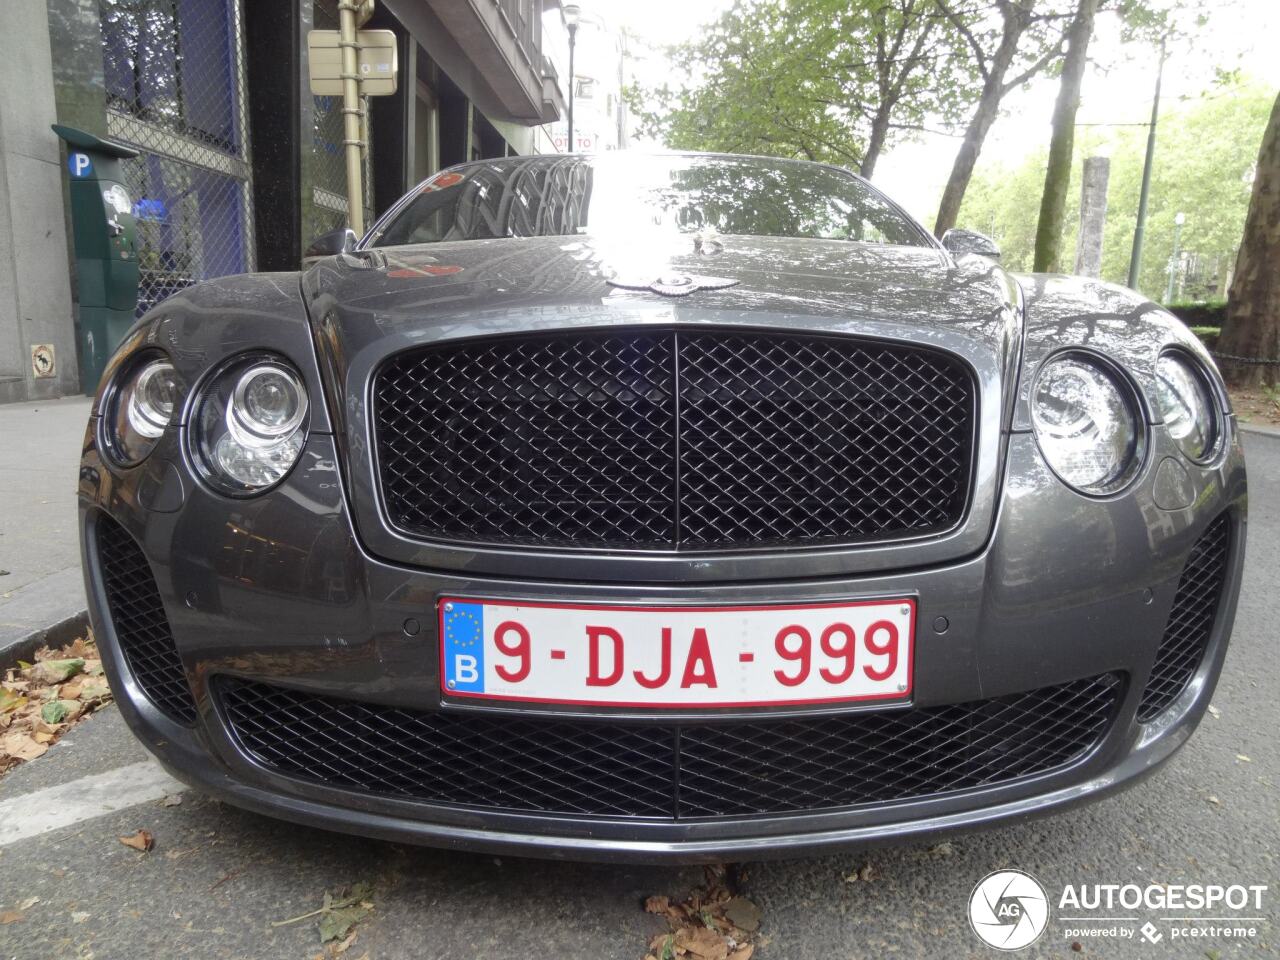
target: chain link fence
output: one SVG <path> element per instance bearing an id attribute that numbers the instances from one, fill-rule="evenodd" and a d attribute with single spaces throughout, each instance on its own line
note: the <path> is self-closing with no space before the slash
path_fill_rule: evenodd
<path id="1" fill-rule="evenodd" d="M 124 163 L 124 177 L 134 203 L 141 274 L 138 315 L 164 298 L 199 280 L 254 269 L 253 220 L 240 0 L 99 0 L 109 136 L 140 149 L 140 156 Z"/>

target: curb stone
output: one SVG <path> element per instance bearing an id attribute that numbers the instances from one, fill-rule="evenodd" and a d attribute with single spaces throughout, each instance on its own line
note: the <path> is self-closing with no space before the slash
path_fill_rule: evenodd
<path id="1" fill-rule="evenodd" d="M 45 645 L 58 646 L 82 636 L 88 622 L 82 575 L 78 567 L 65 569 L 19 589 L 8 599 L 0 602 L 0 669 L 10 667 L 19 660 L 31 660 L 36 650 Z"/>
<path id="2" fill-rule="evenodd" d="M 1247 432 L 1276 438 L 1280 438 L 1280 426 L 1275 426 L 1267 424 L 1256 424 L 1237 421 L 1238 428 L 1243 431 Z"/>

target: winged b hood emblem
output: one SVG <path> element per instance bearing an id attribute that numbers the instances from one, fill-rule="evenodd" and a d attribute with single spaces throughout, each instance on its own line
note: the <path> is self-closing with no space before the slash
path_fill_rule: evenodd
<path id="1" fill-rule="evenodd" d="M 640 276 L 616 274 L 606 279 L 609 284 L 626 289 L 642 290 L 647 289 L 665 296 L 687 296 L 700 290 L 709 290 L 720 289 L 736 285 L 739 281 L 734 279 L 668 272 L 651 279 L 646 279 Z"/>

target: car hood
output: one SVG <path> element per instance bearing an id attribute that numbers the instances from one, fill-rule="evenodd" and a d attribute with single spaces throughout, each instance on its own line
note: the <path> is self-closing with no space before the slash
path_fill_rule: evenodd
<path id="1" fill-rule="evenodd" d="M 936 337 L 940 345 L 967 344 L 1004 369 L 1016 348 L 1019 319 L 1017 286 L 998 265 L 976 256 L 953 259 L 940 249 L 790 238 L 724 236 L 716 238 L 717 253 L 699 254 L 688 237 L 644 244 L 633 238 L 545 237 L 463 241 L 372 249 L 320 261 L 302 277 L 304 297 L 342 383 L 361 354 L 388 352 L 389 340 L 409 344 L 459 336 L 583 325 L 660 322 L 776 322 L 787 326 L 865 332 L 927 340 Z M 669 273 L 736 281 L 734 285 L 673 298 L 648 289 L 628 289 L 607 282 L 611 276 L 630 285 L 650 283 Z"/>

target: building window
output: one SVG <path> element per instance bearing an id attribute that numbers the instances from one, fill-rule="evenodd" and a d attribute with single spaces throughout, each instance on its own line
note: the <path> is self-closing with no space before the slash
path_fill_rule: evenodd
<path id="1" fill-rule="evenodd" d="M 238 150 L 234 37 L 235 7 L 225 2 L 196 3 L 191 0 L 103 0 L 100 7 L 104 57 L 104 77 L 109 108 L 231 152 Z"/>
<path id="2" fill-rule="evenodd" d="M 125 184 L 134 202 L 140 271 L 139 314 L 183 287 L 205 279 L 254 269 L 251 175 L 247 145 L 244 69 L 239 0 L 102 0 L 98 3 L 107 109 L 107 135 L 139 149 L 140 155 L 122 163 Z"/>

